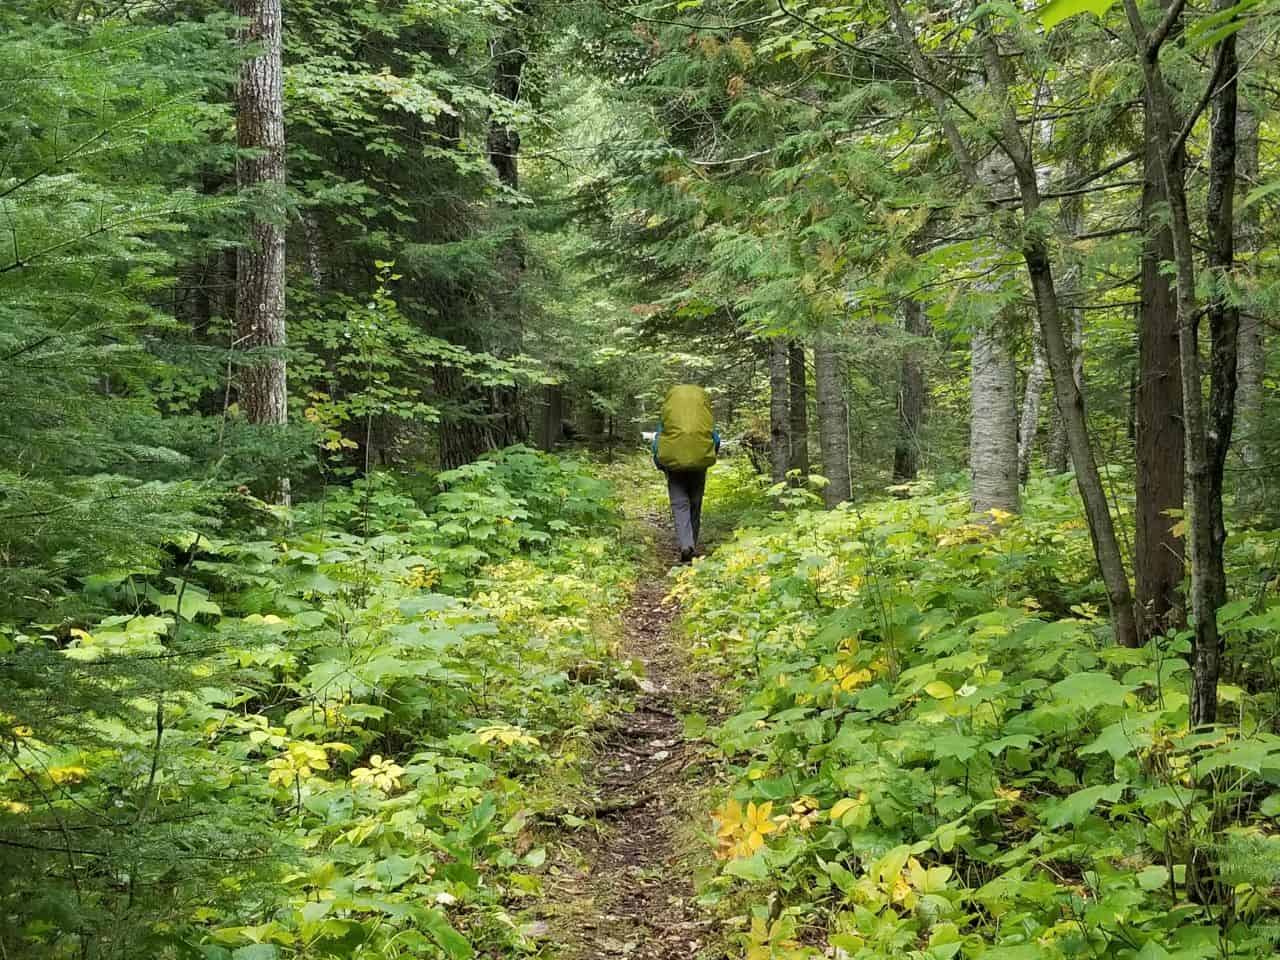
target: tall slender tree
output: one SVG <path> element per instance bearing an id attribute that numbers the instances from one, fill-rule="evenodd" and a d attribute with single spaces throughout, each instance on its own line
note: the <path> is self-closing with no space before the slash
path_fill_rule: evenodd
<path id="1" fill-rule="evenodd" d="M 1247 512 L 1254 512 L 1268 502 L 1269 491 L 1261 441 L 1266 412 L 1266 394 L 1263 381 L 1266 363 L 1266 325 L 1259 309 L 1252 307 L 1241 313 L 1239 329 L 1236 432 L 1238 436 L 1242 470 L 1237 487 L 1238 505 Z M 1237 167 L 1241 189 L 1252 189 L 1258 187 L 1261 115 L 1247 89 L 1239 99 L 1237 115 Z M 1258 204 L 1253 204 L 1239 209 L 1237 250 L 1242 267 L 1252 273 L 1257 270 L 1256 260 L 1263 246 Z M 1238 33 L 1239 55 L 1243 76 L 1248 77 L 1248 66 L 1256 58 L 1256 40 L 1251 29 L 1247 27 Z"/>
<path id="2" fill-rule="evenodd" d="M 532 5 L 528 0 L 522 0 L 515 5 L 513 19 L 506 30 L 494 37 L 490 44 L 490 53 L 494 66 L 493 92 L 495 103 L 513 110 L 522 98 L 523 74 L 529 59 L 528 36 L 531 26 L 528 21 Z M 498 309 L 499 341 L 491 349 L 500 356 L 521 352 L 524 338 L 523 308 L 518 292 L 525 266 L 524 241 L 514 232 L 503 244 L 499 254 L 499 265 L 511 295 Z M 520 188 L 519 157 L 521 142 L 520 131 L 509 115 L 499 109 L 491 112 L 486 139 L 489 159 L 503 188 L 513 196 Z M 514 385 L 494 388 L 491 393 L 493 445 L 503 447 L 522 441 L 529 431 L 520 389 Z M 510 197 L 503 197 L 503 204 L 510 206 Z"/>
<path id="3" fill-rule="evenodd" d="M 995 509 L 1015 513 L 1020 511 L 1015 367 L 1005 332 L 989 322 L 972 331 L 970 351 L 971 371 L 970 471 L 972 478 L 971 508 L 978 514 Z"/>
<path id="4" fill-rule="evenodd" d="M 1045 387 L 1047 370 L 1042 340 L 1037 329 L 1032 329 L 1032 356 L 1024 387 L 1022 404 L 1018 427 L 1018 458 L 1017 472 L 1019 483 L 1024 484 L 1028 481 L 1039 428 L 1041 404 Z"/>
<path id="5" fill-rule="evenodd" d="M 790 462 L 790 376 L 788 342 L 779 336 L 769 340 L 770 422 L 770 449 L 771 479 L 775 484 L 785 481 Z"/>
<path id="6" fill-rule="evenodd" d="M 1194 115 L 1179 122 L 1160 55 L 1185 9 L 1182 0 L 1174 0 L 1156 26 L 1149 28 L 1135 0 L 1124 0 L 1124 7 L 1137 50 L 1169 210 L 1174 257 L 1185 448 L 1188 548 L 1191 571 L 1191 606 L 1195 624 L 1189 716 L 1193 725 L 1211 724 L 1216 720 L 1221 651 L 1217 614 L 1226 596 L 1222 517 L 1222 477 L 1234 413 L 1238 316 L 1225 298 L 1225 283 L 1234 261 L 1233 211 L 1236 117 L 1236 64 L 1234 32 L 1218 40 L 1205 104 L 1213 103 L 1210 137 L 1209 185 L 1206 212 L 1210 269 L 1215 275 L 1215 290 L 1207 307 L 1210 344 L 1209 402 L 1207 411 L 1203 395 L 1195 239 L 1184 177 L 1175 160 Z M 1232 9 L 1225 0 L 1218 0 L 1220 13 Z"/>
<path id="7" fill-rule="evenodd" d="M 807 369 L 805 349 L 802 340 L 793 340 L 789 347 L 790 399 L 790 471 L 796 471 L 801 481 L 811 472 L 809 452 Z"/>
<path id="8" fill-rule="evenodd" d="M 1181 584 L 1184 576 L 1184 541 L 1176 532 L 1183 505 L 1184 471 L 1184 443 L 1182 417 L 1182 380 L 1180 372 L 1176 299 L 1170 279 L 1161 268 L 1173 259 L 1172 236 L 1168 225 L 1157 214 L 1166 202 L 1161 162 L 1151 123 L 1152 111 L 1148 100 L 1144 114 L 1144 140 L 1146 145 L 1140 215 L 1144 239 L 1140 265 L 1140 298 L 1138 332 L 1138 364 L 1135 421 L 1136 504 L 1135 515 L 1135 570 L 1136 594 L 1142 637 L 1150 637 L 1184 621 Z M 1186 151 L 1179 145 L 1170 161 L 1175 176 L 1182 178 Z"/>
<path id="9" fill-rule="evenodd" d="M 896 433 L 894 455 L 893 478 L 895 482 L 903 482 L 916 479 L 920 468 L 920 432 L 922 428 L 927 389 L 922 358 L 922 340 L 929 335 L 929 324 L 919 300 L 909 297 L 903 301 L 901 309 L 904 333 L 909 338 L 901 359 L 896 410 Z"/>
<path id="10" fill-rule="evenodd" d="M 814 340 L 814 360 L 820 442 L 823 472 L 829 484 L 823 489 L 824 501 L 828 507 L 834 507 L 852 498 L 849 456 L 849 427 L 844 370 L 835 340 L 830 330 L 820 329 Z"/>
<path id="11" fill-rule="evenodd" d="M 282 425 L 287 422 L 286 360 L 278 352 L 286 345 L 284 188 L 286 176 L 282 57 L 282 16 L 280 0 L 236 0 L 236 11 L 245 21 L 239 38 L 248 52 L 240 67 L 236 96 L 237 159 L 236 168 L 238 188 L 251 207 L 248 238 L 237 256 L 236 312 L 236 347 L 251 353 L 239 375 L 239 401 L 247 419 L 254 424 Z"/>
<path id="12" fill-rule="evenodd" d="M 1084 328 L 1082 304 L 1082 267 L 1079 256 L 1069 250 L 1064 253 L 1064 261 L 1060 276 L 1059 287 L 1061 308 L 1060 320 L 1070 328 L 1065 332 L 1071 354 L 1073 378 L 1083 403 L 1085 397 L 1084 372 Z M 1050 422 L 1045 451 L 1046 468 L 1050 473 L 1063 474 L 1070 468 L 1070 453 L 1063 418 L 1055 403 L 1050 410 Z M 1073 239 L 1082 232 L 1084 206 L 1082 196 L 1064 197 L 1060 202 L 1060 227 L 1064 238 Z M 1081 170 L 1070 162 L 1067 166 L 1067 179 L 1070 184 L 1081 180 Z"/>
<path id="13" fill-rule="evenodd" d="M 1105 488 L 1093 451 L 1081 393 L 1073 375 L 1072 359 L 1059 315 L 1058 296 L 1049 249 L 1043 234 L 1033 230 L 1021 230 L 1021 253 L 1027 270 L 1054 387 L 1056 404 L 1062 417 L 1099 569 L 1107 590 L 1114 635 L 1121 645 L 1135 645 L 1138 637 L 1132 594 Z M 978 43 L 988 88 L 995 101 L 999 125 L 993 135 L 996 147 L 1012 163 L 1024 220 L 1037 217 L 1043 205 L 1038 172 L 1009 93 L 1005 62 L 986 16 L 978 10 Z M 953 114 L 951 105 L 930 61 L 926 59 L 911 22 L 898 0 L 888 0 L 889 13 L 915 73 L 925 81 L 924 88 L 966 182 L 979 198 L 990 200 L 990 189 L 980 174 Z"/>

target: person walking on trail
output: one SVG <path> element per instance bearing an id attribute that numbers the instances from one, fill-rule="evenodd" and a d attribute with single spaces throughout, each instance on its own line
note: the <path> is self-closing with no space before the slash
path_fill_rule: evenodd
<path id="1" fill-rule="evenodd" d="M 652 442 L 654 464 L 666 474 L 670 501 L 681 562 L 691 563 L 699 537 L 707 470 L 716 462 L 721 436 L 715 428 L 710 400 L 706 390 L 699 386 L 686 384 L 674 387 L 667 394 L 661 409 L 661 418 Z"/>

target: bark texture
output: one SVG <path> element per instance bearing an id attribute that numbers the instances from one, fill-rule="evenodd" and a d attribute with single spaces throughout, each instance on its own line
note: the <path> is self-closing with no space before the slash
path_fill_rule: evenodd
<path id="1" fill-rule="evenodd" d="M 830 508 L 851 499 L 851 484 L 849 460 L 849 426 L 843 367 L 837 348 L 829 331 L 820 331 L 815 339 L 814 350 L 815 381 L 819 422 L 819 436 L 824 474 L 829 483 L 823 490 L 824 503 Z"/>
<path id="2" fill-rule="evenodd" d="M 801 484 L 811 471 L 809 452 L 808 411 L 808 394 L 806 356 L 803 344 L 799 340 L 791 342 L 789 348 L 790 399 L 790 470 L 798 472 Z"/>
<path id="3" fill-rule="evenodd" d="M 1211 353 L 1210 403 L 1206 412 L 1202 391 L 1194 238 L 1182 173 L 1174 162 L 1179 139 L 1172 96 L 1159 63 L 1162 42 L 1170 33 L 1149 34 L 1135 0 L 1125 0 L 1124 7 L 1140 56 L 1152 132 L 1158 145 L 1162 177 L 1170 210 L 1176 281 L 1180 365 L 1182 378 L 1187 494 L 1186 522 L 1191 571 L 1191 609 L 1196 620 L 1189 710 L 1192 727 L 1215 722 L 1221 654 L 1217 616 L 1226 588 L 1221 549 L 1221 467 L 1230 438 L 1234 399 L 1236 325 L 1225 301 L 1218 295 L 1209 306 Z M 1213 112 L 1211 124 L 1207 209 L 1209 265 L 1218 274 L 1229 273 L 1233 262 L 1233 203 L 1235 168 L 1235 34 L 1221 40 L 1215 50 Z M 1219 0 L 1218 9 L 1229 8 L 1228 0 Z"/>
<path id="4" fill-rule="evenodd" d="M 1026 379 L 1017 437 L 1017 475 L 1019 484 L 1026 484 L 1029 478 L 1031 464 L 1039 428 L 1040 410 L 1047 377 L 1047 366 L 1041 338 L 1037 329 L 1033 329 L 1032 360 Z"/>
<path id="5" fill-rule="evenodd" d="M 769 340 L 770 406 L 770 449 L 771 479 L 774 484 L 785 482 L 790 459 L 789 421 L 790 377 L 788 343 L 780 337 Z"/>
<path id="6" fill-rule="evenodd" d="M 286 345 L 285 306 L 285 240 L 284 213 L 285 155 L 282 79 L 282 20 L 280 0 L 236 0 L 236 13 L 247 21 L 241 33 L 241 43 L 262 48 L 258 54 L 241 63 L 237 87 L 237 139 L 240 150 L 236 160 L 237 188 L 254 201 L 248 241 L 237 256 L 236 334 L 239 347 L 249 352 L 278 350 Z M 283 424 L 287 422 L 286 364 L 282 356 L 251 358 L 240 371 L 238 400 L 249 422 L 259 424 Z"/>
<path id="7" fill-rule="evenodd" d="M 995 327 L 985 326 L 974 331 L 971 340 L 971 404 L 970 467 L 972 479 L 972 508 L 975 513 L 988 513 L 992 508 L 1016 514 L 1020 509 L 1015 369 L 1006 334 Z"/>
<path id="8" fill-rule="evenodd" d="M 1237 490 L 1237 504 L 1247 514 L 1256 512 L 1268 502 L 1270 493 L 1261 440 L 1266 413 L 1263 379 L 1265 371 L 1266 325 L 1256 311 L 1240 315 L 1237 372 L 1236 425 L 1242 469 Z M 1248 191 L 1259 185 L 1259 139 L 1260 117 L 1258 109 L 1246 95 L 1239 99 L 1237 115 L 1237 171 L 1242 190 Z M 1261 248 L 1261 229 L 1258 204 L 1240 211 L 1237 228 L 1237 251 L 1244 269 L 1250 269 Z M 1241 62 L 1248 62 L 1253 48 L 1247 27 L 1238 34 Z"/>
<path id="9" fill-rule="evenodd" d="M 1061 322 L 1068 326 L 1063 335 L 1068 339 L 1072 360 L 1072 370 L 1077 389 L 1084 398 L 1084 329 L 1082 303 L 1083 268 L 1080 255 L 1068 247 L 1064 252 L 1058 283 Z M 1052 474 L 1061 474 L 1070 470 L 1070 453 L 1063 419 L 1055 403 L 1050 409 L 1050 425 L 1046 439 L 1045 456 L 1046 470 Z M 1083 196 L 1064 197 L 1060 202 L 1059 224 L 1063 237 L 1074 238 L 1083 231 Z M 1075 183 L 1081 178 L 1082 170 L 1079 161 L 1067 164 L 1067 183 Z"/>
<path id="10" fill-rule="evenodd" d="M 1148 639 L 1186 622 L 1181 590 L 1185 569 L 1185 541 L 1173 532 L 1184 505 L 1184 442 L 1182 416 L 1182 382 L 1180 366 L 1176 296 L 1168 277 L 1161 272 L 1161 264 L 1174 260 L 1173 242 L 1170 227 L 1155 220 L 1155 210 L 1166 201 L 1159 149 L 1151 129 L 1151 110 L 1148 102 L 1144 124 L 1146 151 L 1141 215 L 1145 242 L 1140 265 L 1139 351 L 1134 424 L 1136 473 L 1135 546 L 1135 578 L 1142 639 Z M 1175 177 L 1183 177 L 1184 151 L 1179 150 L 1171 162 Z"/>
<path id="11" fill-rule="evenodd" d="M 1227 602 L 1227 588 L 1224 553 L 1227 534 L 1224 515 L 1224 474 L 1234 426 L 1237 380 L 1239 311 L 1229 290 L 1235 279 L 1235 222 L 1234 215 L 1238 82 L 1237 37 L 1233 33 L 1219 41 L 1214 94 L 1210 121 L 1210 151 L 1206 216 L 1209 244 L 1207 265 L 1213 276 L 1213 293 L 1207 309 L 1210 337 L 1210 377 L 1206 444 L 1207 475 L 1202 481 L 1209 514 L 1209 558 L 1201 569 L 1210 609 L 1203 613 L 1214 620 L 1212 635 L 1200 641 L 1198 624 L 1193 670 L 1192 723 L 1203 724 L 1215 722 L 1222 642 L 1216 626 L 1217 611 Z M 1221 13 L 1235 5 L 1227 0 L 1217 0 L 1214 7 Z"/>
<path id="12" fill-rule="evenodd" d="M 513 104 L 520 100 L 523 69 L 528 61 L 528 53 L 521 31 L 522 23 L 518 22 L 515 26 L 490 43 L 490 53 L 495 69 L 493 89 L 497 96 Z M 519 188 L 518 158 L 521 141 L 518 129 L 503 116 L 492 116 L 490 120 L 487 138 L 487 147 L 490 160 L 501 182 L 513 191 Z M 527 3 L 517 4 L 517 12 L 522 15 L 526 13 Z"/>
<path id="13" fill-rule="evenodd" d="M 922 357 L 924 340 L 931 332 L 921 304 L 913 299 L 906 299 L 902 306 L 904 331 L 910 339 L 905 348 L 901 362 L 897 403 L 897 430 L 895 442 L 893 474 L 894 481 L 900 483 L 916 479 L 920 470 L 921 452 L 920 432 L 923 421 L 926 393 L 925 373 Z"/>
<path id="14" fill-rule="evenodd" d="M 1071 352 L 1073 378 L 1083 402 L 1085 395 L 1084 370 L 1084 343 L 1083 312 L 1079 307 L 1080 288 L 1078 283 L 1079 273 L 1077 268 L 1070 268 L 1063 273 L 1062 291 L 1064 299 L 1062 318 L 1070 324 L 1070 336 L 1069 347 Z M 1062 474 L 1071 469 L 1070 453 L 1064 421 L 1055 401 L 1051 411 L 1051 423 L 1046 443 L 1046 468 L 1049 473 Z"/>
<path id="15" fill-rule="evenodd" d="M 972 331 L 970 346 L 970 446 L 971 506 L 975 513 L 984 514 L 993 509 L 1014 513 L 1020 512 L 1018 418 L 1016 391 L 1016 368 L 1007 330 L 999 329 L 999 321 L 985 321 Z M 979 165 L 977 173 L 985 188 L 992 193 L 1006 193 L 1011 179 L 1010 163 L 1000 154 L 995 152 Z M 990 285 L 993 291 L 1000 281 L 994 279 Z"/>
<path id="16" fill-rule="evenodd" d="M 539 445 L 545 452 L 554 452 L 557 443 L 561 436 L 564 412 L 563 389 L 560 384 L 549 384 L 544 387 L 544 400 L 542 408 L 542 417 L 539 432 Z"/>
<path id="17" fill-rule="evenodd" d="M 491 428 L 491 414 L 485 406 L 490 394 L 470 389 L 462 371 L 455 367 L 438 366 L 433 374 L 436 391 L 443 400 L 439 438 L 439 464 L 442 470 L 454 469 L 473 461 L 486 452 L 499 448 Z"/>
<path id="18" fill-rule="evenodd" d="M 1044 239 L 1036 232 L 1022 231 L 1022 254 L 1034 296 L 1039 323 L 1054 384 L 1057 406 L 1064 422 L 1078 486 L 1085 509 L 1096 560 L 1107 590 L 1114 636 L 1119 644 L 1132 645 L 1138 640 L 1131 592 L 1105 490 L 1093 454 L 1081 393 L 1073 378 L 1071 355 L 1062 329 L 1051 261 Z M 1042 204 L 1036 170 L 1018 118 L 1012 106 L 997 41 L 984 14 L 979 19 L 979 40 L 987 81 L 1001 112 L 996 144 L 1014 166 L 1024 221 L 1036 218 Z M 932 69 L 920 49 L 911 24 L 897 0 L 887 0 L 895 30 L 907 49 L 915 74 L 931 82 L 923 85 L 959 166 L 971 189 L 981 198 L 990 199 L 990 190 L 979 174 Z"/>
<path id="19" fill-rule="evenodd" d="M 523 307 L 518 292 L 525 267 L 524 242 L 518 234 L 513 234 L 504 244 L 498 261 L 512 296 L 495 303 L 495 329 L 505 328 L 504 340 L 493 351 L 501 356 L 519 355 L 523 347 Z M 521 1 L 515 8 L 517 16 L 511 28 L 491 42 L 490 51 L 494 64 L 493 93 L 514 106 L 521 98 L 523 72 L 528 60 L 527 42 L 524 34 L 529 4 Z M 521 442 L 529 435 L 521 388 L 514 386 L 494 387 L 489 395 L 490 429 L 494 446 L 500 448 Z M 504 115 L 491 115 L 488 128 L 487 145 L 489 159 L 501 183 L 513 194 L 519 190 L 519 155 L 521 140 L 518 128 Z"/>

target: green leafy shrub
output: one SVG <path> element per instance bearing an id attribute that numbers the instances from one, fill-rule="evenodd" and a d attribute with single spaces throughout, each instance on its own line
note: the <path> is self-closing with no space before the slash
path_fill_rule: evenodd
<path id="1" fill-rule="evenodd" d="M 1274 693 L 1223 686 L 1237 720 L 1208 733 L 1187 732 L 1187 633 L 1132 650 L 1110 646 L 1083 520 L 1051 481 L 1034 483 L 1025 518 L 999 514 L 974 523 L 963 496 L 947 493 L 796 516 L 746 531 L 680 577 L 692 649 L 735 679 L 742 705 L 711 737 L 729 762 L 733 788 L 714 816 L 723 868 L 707 895 L 761 901 L 775 891 L 781 913 L 761 909 L 745 940 L 751 957 L 819 957 L 813 942 L 851 958 L 1273 956 L 1276 946 L 1280 740 L 1274 725 Z M 1223 617 L 1242 628 L 1269 629 L 1280 602 L 1252 597 Z"/>
<path id="2" fill-rule="evenodd" d="M 425 510 L 392 479 L 378 476 L 298 510 L 293 528 L 264 528 L 259 538 L 186 538 L 178 568 L 107 572 L 87 582 L 95 606 L 116 612 L 63 630 L 33 625 L 0 633 L 0 839 L 22 845 L 0 850 L 25 865 L 0 879 L 1 941 L 11 957 L 199 956 L 212 960 L 308 957 L 415 958 L 505 955 L 532 947 L 512 913 L 540 888 L 544 853 L 530 828 L 538 814 L 570 806 L 599 725 L 618 696 L 609 685 L 620 672 L 612 626 L 629 593 L 633 564 L 614 519 L 609 488 L 575 465 L 517 450 L 446 478 Z M 69 690 L 70 714 L 48 710 L 41 691 Z M 71 874 L 61 835 L 74 837 Z M 486 537 L 474 529 L 487 521 L 496 532 Z M 449 529 L 464 516 L 464 537 Z"/>

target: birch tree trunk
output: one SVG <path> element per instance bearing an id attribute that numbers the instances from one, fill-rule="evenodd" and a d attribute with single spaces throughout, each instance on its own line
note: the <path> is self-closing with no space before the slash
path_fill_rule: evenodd
<path id="1" fill-rule="evenodd" d="M 1060 315 L 1070 323 L 1070 338 L 1069 347 L 1071 352 L 1073 378 L 1083 402 L 1085 396 L 1084 371 L 1084 339 L 1083 314 L 1079 302 L 1080 292 L 1076 282 L 1068 283 L 1069 279 L 1078 278 L 1078 271 L 1068 269 L 1063 276 L 1063 294 L 1066 310 Z M 1046 443 L 1046 470 L 1052 474 L 1064 474 L 1071 468 L 1070 453 L 1064 421 L 1055 402 L 1051 410 L 1051 423 Z"/>
<path id="2" fill-rule="evenodd" d="M 1115 641 L 1123 645 L 1135 645 L 1137 634 L 1132 597 L 1110 507 L 1093 454 L 1081 393 L 1073 377 L 1072 360 L 1061 324 L 1051 259 L 1044 238 L 1034 231 L 1023 230 L 1021 251 L 1030 281 L 1054 386 L 1056 401 L 1066 430 L 1077 482 L 1085 510 L 1096 561 L 1107 591 Z M 987 80 L 1001 112 L 997 147 L 1008 156 L 1015 169 L 1024 223 L 1038 215 L 1042 201 L 1033 162 L 1010 98 L 998 44 L 985 15 L 979 18 L 979 39 Z M 926 60 L 899 0 L 886 0 L 892 21 L 916 74 L 929 82 L 923 85 L 965 180 L 981 199 L 990 197 L 939 85 L 930 62 Z"/>
<path id="3" fill-rule="evenodd" d="M 809 452 L 808 419 L 808 394 L 805 350 L 802 341 L 796 340 L 789 345 L 790 391 L 790 470 L 798 472 L 801 484 L 811 471 Z"/>
<path id="4" fill-rule="evenodd" d="M 282 20 L 280 0 L 236 0 L 236 13 L 247 21 L 239 37 L 243 45 L 261 47 L 261 51 L 241 64 L 236 92 L 237 102 L 236 126 L 239 151 L 236 162 L 237 187 L 252 203 L 249 240 L 237 255 L 236 329 L 240 348 L 247 351 L 278 351 L 286 345 L 285 308 L 285 238 L 284 215 L 285 154 L 282 81 Z M 287 422 L 286 362 L 282 356 L 251 358 L 240 371 L 238 399 L 248 421 L 257 424 L 283 424 Z"/>
<path id="5" fill-rule="evenodd" d="M 1016 368 L 1007 330 L 1001 329 L 1003 318 L 983 321 L 972 330 L 970 344 L 971 382 L 969 467 L 971 479 L 971 508 L 974 513 L 985 514 L 994 509 L 1012 513 L 1020 513 L 1018 418 L 1016 388 Z M 978 176 L 990 193 L 1004 192 L 1012 178 L 1002 155 L 995 152 L 978 167 Z M 997 280 L 990 283 L 993 291 L 999 285 Z"/>
<path id="6" fill-rule="evenodd" d="M 790 460 L 789 420 L 790 380 L 788 341 L 778 337 L 769 340 L 770 401 L 770 447 L 771 481 L 776 484 L 785 482 Z"/>
<path id="7" fill-rule="evenodd" d="M 815 380 L 819 423 L 819 437 L 824 475 L 829 482 L 823 491 L 824 502 L 829 509 L 851 498 L 851 484 L 849 460 L 849 434 L 848 413 L 842 364 L 830 331 L 820 330 L 815 338 L 814 349 Z"/>
<path id="8" fill-rule="evenodd" d="M 909 298 L 902 305 L 904 331 L 910 339 L 905 349 L 901 363 L 897 404 L 897 433 L 895 443 L 893 477 L 895 482 L 900 483 L 916 479 L 920 468 L 920 431 L 922 426 L 926 393 L 925 375 L 921 355 L 923 348 L 920 342 L 930 334 L 929 324 L 920 302 Z"/>
<path id="9" fill-rule="evenodd" d="M 1015 368 L 1006 333 L 991 325 L 985 325 L 973 331 L 971 339 L 971 402 L 970 469 L 972 480 L 971 504 L 974 512 L 984 514 L 993 509 L 1016 513 L 1020 511 Z"/>
<path id="10" fill-rule="evenodd" d="M 1157 207 L 1165 202 L 1160 150 L 1150 126 L 1152 113 L 1148 100 L 1144 122 L 1144 140 L 1147 145 L 1141 203 L 1141 220 L 1145 241 L 1140 263 L 1139 353 L 1134 424 L 1136 480 L 1135 539 L 1135 581 L 1141 636 L 1145 640 L 1186 622 L 1181 587 L 1185 573 L 1184 540 L 1173 532 L 1184 505 L 1184 442 L 1178 320 L 1175 294 L 1168 277 L 1161 272 L 1161 264 L 1174 260 L 1172 232 L 1154 218 Z M 1179 180 L 1183 175 L 1185 152 L 1179 149 L 1170 166 Z"/>
<path id="11" fill-rule="evenodd" d="M 1041 403 L 1045 387 L 1047 368 L 1042 340 L 1037 329 L 1033 328 L 1032 361 L 1027 376 L 1017 436 L 1017 479 L 1019 484 L 1025 485 L 1029 478 L 1031 462 L 1038 433 Z"/>
<path id="12" fill-rule="evenodd" d="M 1063 335 L 1068 337 L 1072 360 L 1073 379 L 1080 394 L 1084 398 L 1084 328 L 1082 304 L 1082 266 L 1079 256 L 1068 247 L 1064 252 L 1064 261 L 1059 275 L 1060 316 L 1070 327 Z M 1045 458 L 1047 471 L 1052 474 L 1061 474 L 1070 470 L 1070 455 L 1064 422 L 1055 402 L 1051 410 L 1049 431 L 1046 442 Z M 1064 197 L 1060 202 L 1059 228 L 1065 238 L 1074 239 L 1083 230 L 1083 197 Z M 1075 183 L 1081 176 L 1080 166 L 1071 162 L 1067 167 L 1067 183 Z"/>

